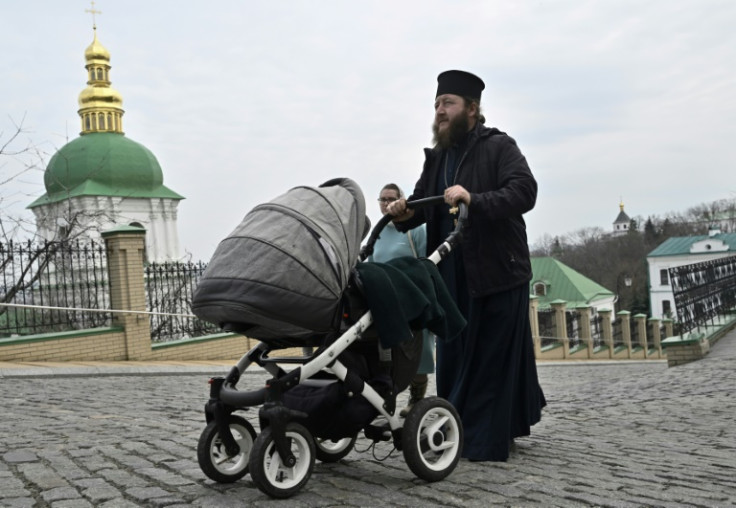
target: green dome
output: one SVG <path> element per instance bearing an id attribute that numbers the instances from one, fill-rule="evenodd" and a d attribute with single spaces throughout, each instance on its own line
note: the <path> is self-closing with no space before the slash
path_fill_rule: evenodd
<path id="1" fill-rule="evenodd" d="M 142 145 L 125 137 L 119 133 L 88 133 L 70 142 L 61 148 L 51 159 L 45 172 L 44 181 L 47 194 L 32 203 L 30 207 L 58 201 L 76 196 L 115 196 L 137 198 L 162 198 L 183 199 L 183 197 L 164 186 L 161 167 L 152 152 Z"/>

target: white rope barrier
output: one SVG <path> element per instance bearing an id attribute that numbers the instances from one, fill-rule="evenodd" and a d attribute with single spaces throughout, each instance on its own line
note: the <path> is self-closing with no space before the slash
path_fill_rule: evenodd
<path id="1" fill-rule="evenodd" d="M 90 312 L 107 313 L 128 314 L 151 315 L 175 317 L 196 318 L 196 316 L 189 314 L 168 313 L 144 311 L 123 310 L 105 309 L 80 308 L 66 307 L 45 306 L 37 305 L 17 304 L 0 302 L 0 306 L 19 308 L 23 308 L 47 310 L 60 310 L 71 311 Z"/>

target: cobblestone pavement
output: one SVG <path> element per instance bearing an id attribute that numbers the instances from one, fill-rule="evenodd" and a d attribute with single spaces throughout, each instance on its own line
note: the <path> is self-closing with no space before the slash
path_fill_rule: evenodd
<path id="1" fill-rule="evenodd" d="M 273 501 L 256 489 L 249 476 L 227 486 L 212 482 L 200 471 L 196 457 L 197 440 L 204 424 L 202 407 L 208 396 L 207 373 L 178 370 L 179 375 L 73 375 L 13 376 L 12 369 L 0 369 L 1 402 L 0 431 L 0 506 L 103 507 L 168 506 L 222 507 L 283 505 L 288 507 L 367 506 L 736 506 L 736 331 L 719 341 L 704 360 L 670 369 L 662 362 L 540 364 L 540 377 L 549 402 L 541 423 L 534 427 L 532 436 L 517 440 L 517 449 L 507 463 L 480 463 L 461 461 L 454 473 L 444 481 L 428 484 L 413 476 L 399 452 L 380 462 L 368 452 L 354 451 L 337 464 L 316 464 L 310 481 L 295 497 L 285 501 Z M 240 386 L 259 387 L 266 377 L 258 369 L 246 375 Z M 388 454 L 392 448 L 383 442 L 375 454 L 380 458 Z M 368 441 L 360 439 L 356 447 L 364 449 Z"/>

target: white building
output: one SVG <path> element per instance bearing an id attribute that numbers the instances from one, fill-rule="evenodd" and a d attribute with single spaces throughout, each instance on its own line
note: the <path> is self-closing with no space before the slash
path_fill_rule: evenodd
<path id="1" fill-rule="evenodd" d="M 63 146 L 50 160 L 44 175 L 45 194 L 29 205 L 36 218 L 36 225 L 39 236 L 49 241 L 70 238 L 83 238 L 100 241 L 100 232 L 120 226 L 138 226 L 146 229 L 146 256 L 148 261 L 167 261 L 181 259 L 177 223 L 177 208 L 182 196 L 163 185 L 163 171 L 150 149 L 124 136 L 122 121 L 122 95 L 110 86 L 110 54 L 97 40 L 95 28 L 94 40 L 85 51 L 87 86 L 79 95 L 79 114 L 82 126 L 81 136 Z"/>
<path id="2" fill-rule="evenodd" d="M 660 318 L 675 317 L 676 313 L 673 293 L 669 276 L 668 269 L 705 261 L 710 261 L 736 254 L 736 233 L 721 233 L 719 229 L 713 227 L 707 235 L 669 238 L 647 255 L 650 298 L 652 317 Z"/>

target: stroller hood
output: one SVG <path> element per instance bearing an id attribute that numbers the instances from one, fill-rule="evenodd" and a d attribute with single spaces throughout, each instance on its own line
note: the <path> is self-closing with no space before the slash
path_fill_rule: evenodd
<path id="1" fill-rule="evenodd" d="M 333 330 L 339 320 L 337 314 L 342 294 L 347 286 L 351 270 L 358 261 L 361 241 L 367 234 L 370 224 L 365 214 L 365 201 L 361 190 L 354 181 L 344 178 L 331 180 L 318 187 L 296 187 L 269 202 L 257 206 L 248 213 L 232 233 L 219 244 L 193 295 L 192 311 L 199 318 L 223 326 L 227 324 L 253 338 L 304 337 Z"/>

